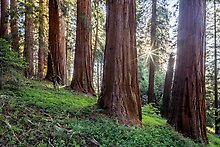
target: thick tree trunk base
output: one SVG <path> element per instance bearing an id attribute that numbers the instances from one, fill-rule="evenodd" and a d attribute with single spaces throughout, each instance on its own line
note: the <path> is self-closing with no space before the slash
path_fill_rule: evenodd
<path id="1" fill-rule="evenodd" d="M 133 100 L 138 99 L 140 98 L 135 96 L 137 96 L 137 95 L 133 93 L 132 95 L 133 95 L 132 99 L 129 100 L 125 97 L 127 97 L 127 94 L 122 94 L 120 91 L 120 95 L 113 95 L 109 93 L 109 95 L 105 95 L 105 97 L 102 93 L 98 102 L 98 106 L 102 109 L 104 109 L 106 113 L 112 117 L 116 117 L 119 122 L 123 124 L 133 126 L 137 126 L 141 127 L 142 125 L 142 116 L 141 111 L 136 104 L 137 102 Z"/>
<path id="2" fill-rule="evenodd" d="M 137 59 L 136 36 L 136 0 L 121 0 L 119 1 L 107 1 L 107 33 L 105 53 L 104 70 L 102 89 L 101 95 L 98 103 L 100 107 L 105 110 L 108 115 L 115 117 L 122 123 L 128 125 L 132 125 L 141 126 L 142 117 L 141 108 L 141 101 L 140 97 L 138 80 L 137 67 Z"/>
<path id="3" fill-rule="evenodd" d="M 91 0 L 77 0 L 77 20 L 76 41 L 75 55 L 74 64 L 74 70 L 73 79 L 71 83 L 71 88 L 76 92 L 88 94 L 95 95 L 95 92 L 93 88 L 92 79 L 92 42 L 91 21 L 92 7 Z"/>
<path id="4" fill-rule="evenodd" d="M 93 88 L 91 87 L 93 86 L 90 86 L 86 88 L 83 87 L 79 82 L 75 81 L 73 82 L 72 82 L 70 86 L 72 90 L 79 93 L 86 94 L 93 96 L 95 96 L 95 92 Z"/>

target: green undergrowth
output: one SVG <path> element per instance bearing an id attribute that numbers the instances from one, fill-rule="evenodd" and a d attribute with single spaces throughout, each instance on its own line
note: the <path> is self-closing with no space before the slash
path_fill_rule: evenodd
<path id="1" fill-rule="evenodd" d="M 27 81 L 25 78 L 23 85 L 17 88 L 7 89 L 0 91 L 0 146 L 60 146 L 108 146 L 136 147 L 155 146 L 184 146 L 188 147 L 193 146 L 201 146 L 189 139 L 182 136 L 167 125 L 165 120 L 160 117 L 157 110 L 153 107 L 151 105 L 143 107 L 143 123 L 142 128 L 130 127 L 119 124 L 116 119 L 107 117 L 102 110 L 97 109 L 95 105 L 98 98 L 96 98 L 85 95 L 81 95 L 73 93 L 69 90 L 62 87 L 55 90 L 49 82 Z M 219 138 L 213 135 L 209 134 L 209 138 L 211 141 L 210 146 L 219 146 Z"/>

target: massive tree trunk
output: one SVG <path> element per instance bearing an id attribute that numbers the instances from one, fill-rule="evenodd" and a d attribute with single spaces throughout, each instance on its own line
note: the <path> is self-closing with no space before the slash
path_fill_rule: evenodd
<path id="1" fill-rule="evenodd" d="M 34 57 L 33 58 L 34 49 L 33 51 L 34 35 L 34 31 L 33 33 L 34 27 L 33 12 L 33 8 L 32 3 L 33 5 L 33 0 L 26 0 L 26 4 L 25 21 L 25 39 L 24 52 L 24 56 L 28 64 L 28 66 L 25 71 L 25 76 L 28 78 L 32 78 L 34 75 L 34 67 L 33 63 Z"/>
<path id="2" fill-rule="evenodd" d="M 154 102 L 154 84 L 155 68 L 155 59 L 152 53 L 151 56 L 153 57 L 149 59 L 151 59 L 150 62 L 149 78 L 148 95 L 148 103 L 150 103 Z M 157 18 L 156 14 L 156 10 L 157 0 L 152 0 L 152 9 L 151 26 L 151 50 L 153 51 L 150 52 L 153 52 L 154 49 L 155 51 L 156 35 L 156 18 Z"/>
<path id="3" fill-rule="evenodd" d="M 48 63 L 48 67 L 47 72 L 46 79 L 48 79 L 59 84 L 64 85 L 66 84 L 67 71 L 66 64 L 66 55 L 65 30 L 64 19 L 62 11 L 61 12 L 62 4 L 61 6 L 62 0 L 49 0 L 49 48 Z"/>
<path id="4" fill-rule="evenodd" d="M 171 108 L 172 108 L 170 117 L 168 121 L 176 130 L 180 132 L 185 136 L 193 138 L 198 140 L 204 143 L 208 143 L 206 131 L 206 119 L 205 96 L 205 80 L 204 75 L 205 71 L 204 64 L 204 55 L 205 49 L 204 45 L 205 41 L 205 12 L 206 4 L 205 0 L 180 0 L 179 20 L 177 48 L 177 56 L 176 69 L 174 79 L 174 84 L 173 88 Z"/>
<path id="5" fill-rule="evenodd" d="M 102 108 L 110 115 L 118 118 L 121 123 L 132 125 L 141 125 L 142 116 L 141 111 L 141 102 L 139 92 L 138 78 L 137 71 L 137 60 L 136 37 L 136 4 L 135 0 L 121 0 L 119 1 L 107 0 L 107 33 L 105 54 L 104 65 L 104 73 L 102 89 L 101 95 L 98 104 Z"/>
<path id="6" fill-rule="evenodd" d="M 166 74 L 164 87 L 163 100 L 161 111 L 161 113 L 162 117 L 167 118 L 168 118 L 169 110 L 170 102 L 171 92 L 172 82 L 173 76 L 174 60 L 175 62 L 174 57 L 174 55 L 172 54 L 170 54 L 167 70 Z"/>
<path id="7" fill-rule="evenodd" d="M 218 73 L 217 58 L 217 23 L 216 16 L 217 18 L 216 13 L 216 1 L 214 0 L 214 56 L 215 60 L 214 58 L 215 63 L 214 70 L 214 84 L 215 100 L 214 102 L 215 106 L 215 132 L 216 134 L 220 134 L 220 118 L 219 113 L 220 113 L 218 109 L 219 105 L 218 94 Z"/>
<path id="8" fill-rule="evenodd" d="M 40 7 L 39 20 L 39 43 L 38 58 L 38 73 L 37 75 L 38 79 L 42 80 L 44 77 L 44 60 L 45 56 L 44 58 L 45 42 L 45 38 L 44 33 L 45 35 L 44 31 L 45 27 L 44 9 L 45 2 L 44 0 L 40 0 L 39 3 Z"/>
<path id="9" fill-rule="evenodd" d="M 1 24 L 0 33 L 0 38 L 4 37 L 8 37 L 8 26 L 9 26 L 8 22 L 8 18 L 9 14 L 8 15 L 9 4 L 9 0 L 1 0 L 1 18 L 0 16 L 1 20 Z"/>
<path id="10" fill-rule="evenodd" d="M 13 49 L 19 53 L 20 56 L 19 42 L 18 27 L 18 19 L 17 4 L 17 0 L 11 0 L 10 3 L 11 9 L 10 7 L 11 12 L 10 10 L 11 16 L 11 35 L 12 45 Z"/>
<path id="11" fill-rule="evenodd" d="M 91 94 L 93 95 L 95 93 L 92 84 L 92 52 L 92 36 L 91 15 L 92 11 L 91 4 L 91 0 L 77 0 L 77 23 L 76 40 L 75 57 L 74 66 L 74 70 L 73 79 L 71 84 L 71 88 L 76 91 Z"/>

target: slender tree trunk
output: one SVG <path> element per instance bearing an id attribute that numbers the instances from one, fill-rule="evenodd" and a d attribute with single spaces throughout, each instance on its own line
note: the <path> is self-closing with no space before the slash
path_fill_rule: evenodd
<path id="1" fill-rule="evenodd" d="M 45 25 L 44 10 L 45 1 L 44 0 L 40 0 L 39 3 L 40 7 L 39 20 L 39 43 L 38 58 L 38 72 L 37 76 L 39 80 L 42 80 L 44 77 L 44 60 L 45 56 L 44 58 L 45 42 L 45 38 L 44 33 Z"/>
<path id="2" fill-rule="evenodd" d="M 99 96 L 100 92 L 100 64 L 98 60 L 97 61 L 97 93 Z"/>
<path id="3" fill-rule="evenodd" d="M 59 84 L 64 85 L 66 84 L 67 73 L 66 60 L 66 49 L 65 30 L 64 19 L 63 14 L 61 9 L 62 5 L 61 6 L 62 0 L 49 0 L 49 45 L 48 66 L 46 78 L 54 82 Z"/>
<path id="4" fill-rule="evenodd" d="M 206 0 L 180 0 L 179 13 L 179 22 L 177 48 L 177 58 L 172 97 L 171 108 L 171 114 L 168 121 L 176 130 L 180 132 L 185 136 L 198 140 L 205 144 L 209 142 L 208 141 L 206 131 L 206 119 L 205 96 L 205 69 L 204 64 L 205 56 L 204 58 L 205 48 L 204 44 L 205 42 L 205 18 Z"/>
<path id="5" fill-rule="evenodd" d="M 15 51 L 17 51 L 20 56 L 21 52 L 19 46 L 19 41 L 18 26 L 18 16 L 17 12 L 18 14 L 17 9 L 17 0 L 10 0 L 10 4 L 11 8 L 10 7 L 11 13 L 11 34 L 12 46 Z"/>
<path id="6" fill-rule="evenodd" d="M 118 118 L 121 123 L 132 125 L 141 125 L 142 116 L 141 111 L 141 99 L 140 99 L 137 69 L 137 60 L 136 37 L 136 4 L 135 0 L 125 0 L 117 1 L 107 0 L 107 33 L 105 54 L 104 65 L 104 73 L 102 89 L 101 95 L 98 104 L 102 108 L 110 115 Z"/>
<path id="7" fill-rule="evenodd" d="M 149 79 L 148 94 L 148 103 L 150 103 L 154 102 L 154 85 L 155 69 L 155 62 L 154 57 L 151 53 L 152 59 L 150 61 Z M 152 47 L 151 49 L 152 51 L 155 50 L 156 36 L 156 21 L 157 17 L 156 14 L 156 10 L 157 0 L 152 0 L 152 10 L 151 27 L 151 47 Z"/>
<path id="8" fill-rule="evenodd" d="M 25 21 L 25 39 L 24 52 L 24 56 L 28 64 L 28 66 L 26 70 L 25 71 L 25 76 L 28 78 L 32 78 L 34 75 L 34 67 L 33 63 L 34 57 L 33 58 L 34 49 L 33 51 L 34 35 L 34 31 L 33 33 L 34 27 L 33 12 L 33 8 L 32 3 L 33 5 L 33 0 L 26 0 L 26 4 Z"/>
<path id="9" fill-rule="evenodd" d="M 94 71 L 95 63 L 95 59 L 97 55 L 98 41 L 99 27 L 99 15 L 98 17 L 99 13 L 97 9 L 99 5 L 99 0 L 95 0 L 94 5 L 95 5 L 96 15 L 95 19 L 96 23 L 96 26 L 95 31 L 96 29 L 95 34 L 95 42 L 93 54 L 92 60 L 93 59 L 92 63 L 93 65 L 92 66 Z M 94 72 L 93 70 L 92 77 L 94 77 Z"/>
<path id="10" fill-rule="evenodd" d="M 95 92 L 92 85 L 92 40 L 91 15 L 92 13 L 91 0 L 87 0 L 81 1 L 83 0 L 77 0 L 77 22 L 76 39 L 75 58 L 73 79 L 71 83 L 71 88 L 76 91 L 79 92 L 95 95 Z"/>
<path id="11" fill-rule="evenodd" d="M 215 103 L 214 101 L 215 107 L 215 132 L 216 134 L 220 134 L 220 128 L 219 130 L 220 121 L 218 107 L 219 107 L 218 94 L 218 73 L 217 58 L 217 26 L 216 22 L 217 24 L 216 19 L 216 1 L 214 0 L 214 51 L 215 49 L 214 54 L 215 59 L 214 75 L 214 85 L 215 99 Z"/>
<path id="12" fill-rule="evenodd" d="M 9 5 L 9 0 L 1 0 L 1 23 L 0 34 L 0 38 L 4 38 L 2 37 L 7 38 L 8 36 L 8 29 L 9 25 L 8 20 L 9 13 L 8 15 Z"/>
<path id="13" fill-rule="evenodd" d="M 163 101 L 162 105 L 161 112 L 162 117 L 167 118 L 168 118 L 169 114 L 170 99 L 171 95 L 172 81 L 173 77 L 174 61 L 175 61 L 174 59 L 174 55 L 172 54 L 170 54 L 167 70 L 165 80 L 164 88 Z"/>

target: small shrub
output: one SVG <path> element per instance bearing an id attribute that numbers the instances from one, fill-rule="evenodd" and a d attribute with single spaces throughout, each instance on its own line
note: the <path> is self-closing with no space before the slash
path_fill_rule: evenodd
<path id="1" fill-rule="evenodd" d="M 146 115 L 146 114 L 151 116 L 158 117 L 160 113 L 160 111 L 156 108 L 152 105 L 154 104 L 149 104 L 143 107 L 142 108 L 142 113 Z"/>

